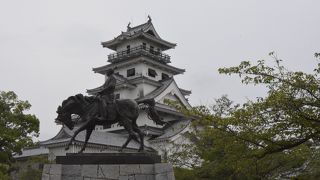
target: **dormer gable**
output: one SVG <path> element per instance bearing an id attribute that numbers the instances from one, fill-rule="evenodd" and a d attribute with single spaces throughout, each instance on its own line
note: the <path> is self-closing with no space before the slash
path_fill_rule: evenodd
<path id="1" fill-rule="evenodd" d="M 141 101 L 139 100 L 154 98 L 156 102 L 163 104 L 165 104 L 164 100 L 167 99 L 175 101 L 187 108 L 191 108 L 191 106 L 188 101 L 180 90 L 175 81 L 173 78 L 171 78 L 167 80 L 162 82 L 163 85 L 159 87 L 145 96 L 138 99 L 136 100 Z"/>
<path id="2" fill-rule="evenodd" d="M 147 32 L 147 33 L 153 36 L 155 36 L 154 32 L 150 30 L 148 31 Z"/>
<path id="3" fill-rule="evenodd" d="M 170 100 L 177 102 L 181 105 L 187 108 L 191 108 L 191 106 L 188 101 L 182 93 L 174 80 L 173 80 L 163 92 L 156 97 L 155 96 L 155 100 L 156 102 L 165 103 L 165 99 Z"/>

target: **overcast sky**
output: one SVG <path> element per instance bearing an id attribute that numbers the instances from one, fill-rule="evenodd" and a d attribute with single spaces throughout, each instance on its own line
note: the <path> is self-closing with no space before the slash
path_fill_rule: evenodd
<path id="1" fill-rule="evenodd" d="M 5 91 L 11 90 L 17 93 L 20 99 L 29 101 L 32 105 L 30 113 L 35 114 L 40 120 L 40 140 L 45 140 L 54 136 L 60 128 L 54 122 L 56 108 L 67 97 L 101 85 L 104 80 L 103 75 L 93 73 L 92 68 L 107 64 L 107 55 L 113 52 L 101 47 L 100 42 L 112 39 L 126 29 L 128 22 L 133 26 L 146 22 L 148 13 L 152 16 L 152 21 L 157 31 L 162 38 L 171 42 L 177 43 L 177 48 L 165 52 L 171 56 L 171 65 L 186 69 L 185 74 L 176 76 L 176 81 L 181 88 L 192 90 L 192 94 L 189 99 L 192 105 L 204 104 L 209 105 L 217 98 L 224 94 L 236 102 L 242 102 L 265 94 L 263 88 L 241 85 L 239 77 L 220 76 L 216 70 L 220 67 L 226 67 L 239 64 L 243 60 L 255 61 L 261 59 L 272 60 L 268 56 L 268 52 L 275 51 L 289 68 L 295 70 L 311 71 L 317 62 L 312 54 L 320 51 L 320 10 L 320 1 L 304 0 L 255 0 L 187 1 L 183 0 L 179 1 L 165 0 L 158 1 L 144 0 L 111 1 L 103 0 L 6 0 L 0 0 L 0 90 Z"/>

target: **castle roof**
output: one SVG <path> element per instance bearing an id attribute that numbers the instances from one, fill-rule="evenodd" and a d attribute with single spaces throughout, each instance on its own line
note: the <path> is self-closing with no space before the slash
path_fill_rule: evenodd
<path id="1" fill-rule="evenodd" d="M 191 122 L 191 120 L 189 119 L 183 119 L 171 123 L 169 126 L 164 128 L 164 134 L 160 136 L 155 138 L 156 139 L 150 140 L 153 142 L 161 140 L 165 140 L 173 137 L 177 135 L 187 128 Z"/>
<path id="2" fill-rule="evenodd" d="M 112 69 L 116 68 L 114 67 L 120 68 L 125 67 L 136 64 L 144 63 L 151 66 L 158 68 L 162 70 L 167 71 L 173 74 L 174 75 L 181 74 L 185 72 L 185 70 L 166 64 L 164 64 L 160 62 L 158 62 L 149 58 L 143 57 L 136 57 L 138 58 L 130 59 L 130 61 L 121 61 L 114 63 L 110 64 L 95 68 L 93 68 L 93 70 L 95 73 L 106 74 L 107 70 Z"/>
<path id="3" fill-rule="evenodd" d="M 122 32 L 119 36 L 115 37 L 113 40 L 107 41 L 101 43 L 103 47 L 106 47 L 113 50 L 116 50 L 119 44 L 123 43 L 125 41 L 130 40 L 128 39 L 143 38 L 152 41 L 155 43 L 159 44 L 162 48 L 162 50 L 165 50 L 173 48 L 177 45 L 176 44 L 164 40 L 159 36 L 154 27 L 151 21 L 151 19 L 145 23 L 134 27 L 130 27 L 128 24 L 127 30 L 126 32 Z"/>
<path id="4" fill-rule="evenodd" d="M 143 100 L 146 99 L 153 99 L 162 93 L 164 90 L 168 88 L 168 86 L 175 80 L 172 78 L 165 80 L 161 82 L 162 85 L 154 90 L 154 91 L 151 92 L 145 96 L 137 99 L 137 101 Z"/>
<path id="5" fill-rule="evenodd" d="M 22 154 L 17 154 L 12 157 L 17 158 L 19 159 L 32 156 L 47 155 L 49 154 L 49 150 L 46 148 L 38 146 L 35 147 L 27 148 L 26 148 L 22 150 Z"/>
<path id="6" fill-rule="evenodd" d="M 114 76 L 116 79 L 116 88 L 115 88 L 116 90 L 120 89 L 124 89 L 128 88 L 131 89 L 136 88 L 136 85 L 132 83 L 126 78 L 119 74 L 114 74 Z M 87 89 L 87 93 L 92 94 L 94 94 L 101 91 L 103 89 L 103 85 L 100 86 L 96 88 L 91 89 Z"/>
<path id="7" fill-rule="evenodd" d="M 166 96 L 171 95 L 169 96 L 174 96 L 179 103 L 180 101 L 180 104 L 188 108 L 192 107 L 191 106 L 188 101 L 185 97 L 186 93 L 187 93 L 188 96 L 190 91 L 191 94 L 191 91 L 183 90 L 180 89 L 174 79 L 175 78 L 168 78 L 170 79 L 160 81 L 162 85 L 157 88 L 145 96 L 143 97 L 138 98 L 137 101 L 145 99 L 155 99 L 156 102 L 160 102 L 162 100 L 166 98 Z M 166 106 L 168 110 L 173 109 L 167 105 L 163 104 L 158 106 L 160 106 L 160 108 L 165 108 Z"/>

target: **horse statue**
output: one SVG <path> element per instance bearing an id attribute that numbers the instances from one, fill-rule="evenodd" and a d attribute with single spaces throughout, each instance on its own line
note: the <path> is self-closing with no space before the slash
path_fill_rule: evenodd
<path id="1" fill-rule="evenodd" d="M 114 114 L 115 115 L 105 120 L 100 120 L 96 117 L 99 113 L 99 99 L 93 96 L 83 96 L 82 94 L 78 94 L 74 96 L 71 96 L 62 102 L 62 105 L 57 108 L 57 115 L 56 122 L 59 122 L 63 124 L 71 130 L 73 129 L 76 123 L 71 116 L 78 115 L 80 118 L 78 123 L 80 124 L 78 129 L 76 129 L 73 135 L 67 145 L 65 149 L 68 150 L 70 145 L 75 138 L 81 131 L 86 130 L 85 142 L 81 149 L 78 153 L 82 153 L 85 149 L 92 132 L 96 125 L 110 125 L 116 123 L 118 123 L 123 126 L 129 135 L 127 140 L 122 146 L 120 152 L 127 146 L 129 142 L 133 139 L 140 143 L 139 152 L 144 150 L 144 134 L 140 130 L 136 123 L 136 121 L 139 115 L 139 105 L 142 105 L 146 111 L 148 115 L 149 119 L 153 120 L 157 124 L 163 125 L 165 123 L 154 108 L 155 107 L 155 103 L 154 99 L 147 99 L 139 101 L 128 99 L 116 100 L 113 110 Z"/>

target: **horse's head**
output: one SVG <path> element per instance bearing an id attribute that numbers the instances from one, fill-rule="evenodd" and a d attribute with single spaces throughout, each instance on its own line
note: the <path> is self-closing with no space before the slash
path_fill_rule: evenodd
<path id="1" fill-rule="evenodd" d="M 74 128 L 75 122 L 72 121 L 71 115 L 74 114 L 79 114 L 79 103 L 76 99 L 75 96 L 72 96 L 62 102 L 62 105 L 58 107 L 56 112 L 57 112 L 58 115 L 56 119 L 55 119 L 57 123 L 61 123 L 65 124 L 71 131 Z"/>
<path id="2" fill-rule="evenodd" d="M 58 115 L 56 119 L 54 120 L 58 123 L 61 123 L 65 125 L 71 130 L 74 128 L 74 124 L 72 120 L 71 119 L 71 114 L 69 112 L 63 111 L 62 107 L 60 105 L 57 109 L 57 111 L 56 111 Z"/>

